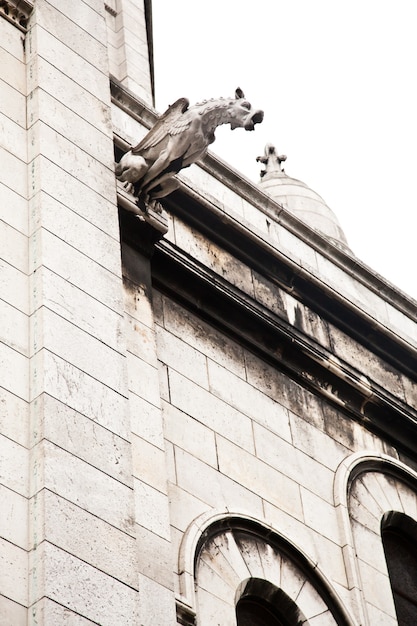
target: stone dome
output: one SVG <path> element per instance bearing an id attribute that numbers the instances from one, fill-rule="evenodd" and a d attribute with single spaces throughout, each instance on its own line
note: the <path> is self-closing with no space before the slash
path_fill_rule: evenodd
<path id="1" fill-rule="evenodd" d="M 280 164 L 286 160 L 286 155 L 278 155 L 274 146 L 267 144 L 265 148 L 265 153 L 263 157 L 256 158 L 266 166 L 261 172 L 261 179 L 259 183 L 261 190 L 270 196 L 291 213 L 311 227 L 319 231 L 329 239 L 337 246 L 345 250 L 349 250 L 345 235 L 334 213 L 327 205 L 322 197 L 301 181 L 287 176 Z"/>

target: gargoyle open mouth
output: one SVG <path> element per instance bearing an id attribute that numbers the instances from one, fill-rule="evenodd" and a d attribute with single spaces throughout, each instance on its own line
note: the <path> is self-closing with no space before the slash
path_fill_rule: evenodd
<path id="1" fill-rule="evenodd" d="M 261 110 L 256 110 L 248 119 L 244 126 L 245 130 L 249 130 L 250 131 L 254 130 L 255 125 L 262 122 L 264 117 L 264 112 Z"/>

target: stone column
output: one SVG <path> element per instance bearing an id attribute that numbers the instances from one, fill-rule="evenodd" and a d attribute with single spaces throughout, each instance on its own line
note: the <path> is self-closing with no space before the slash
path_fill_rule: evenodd
<path id="1" fill-rule="evenodd" d="M 29 624 L 61 625 L 74 614 L 77 624 L 137 625 L 137 567 L 126 356 L 123 332 L 123 303 L 118 222 L 115 185 L 104 3 L 78 0 L 37 0 L 27 36 L 28 80 L 27 122 L 29 137 L 29 210 L 31 312 L 30 327 L 31 474 L 30 499 Z"/>

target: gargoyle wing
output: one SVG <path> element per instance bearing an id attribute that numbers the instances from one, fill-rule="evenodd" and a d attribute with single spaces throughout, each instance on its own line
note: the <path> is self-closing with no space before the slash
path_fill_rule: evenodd
<path id="1" fill-rule="evenodd" d="M 176 102 L 171 105 L 161 116 L 143 139 L 131 150 L 132 154 L 139 154 L 147 149 L 155 146 L 159 143 L 169 134 L 177 134 L 188 127 L 191 122 L 181 119 L 184 113 L 188 109 L 189 101 L 187 98 L 179 98 Z"/>

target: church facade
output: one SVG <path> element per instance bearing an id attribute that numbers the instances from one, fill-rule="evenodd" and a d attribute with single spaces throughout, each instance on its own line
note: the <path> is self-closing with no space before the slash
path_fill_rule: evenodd
<path id="1" fill-rule="evenodd" d="M 211 154 L 177 175 L 178 188 L 144 211 L 115 175 L 115 163 L 153 127 L 158 118 L 153 106 L 152 9 L 150 0 L 3 0 L 0 4 L 0 210 L 1 244 L 0 301 L 0 626 L 152 626 L 374 626 L 410 626 L 417 622 L 417 304 L 355 258 L 335 217 L 320 196 L 282 170 L 282 160 L 271 146 L 266 147 L 260 183 L 252 183 Z"/>

